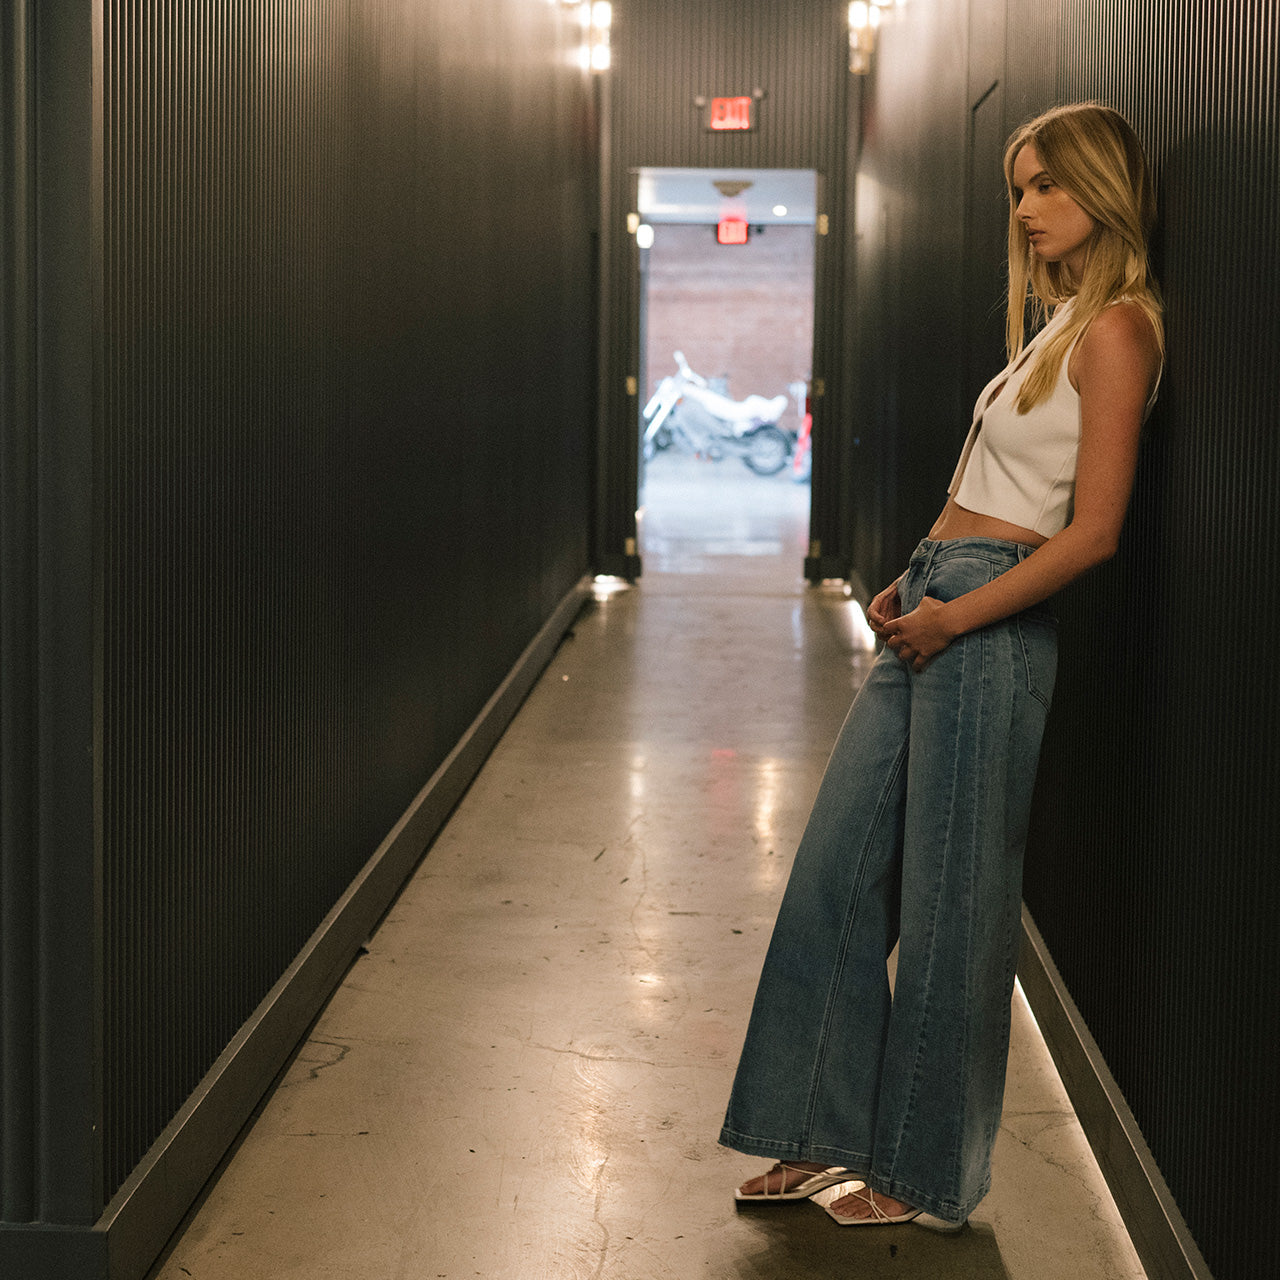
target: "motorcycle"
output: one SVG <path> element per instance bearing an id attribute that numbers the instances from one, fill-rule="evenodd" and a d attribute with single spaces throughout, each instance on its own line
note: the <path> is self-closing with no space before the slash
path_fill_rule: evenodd
<path id="1" fill-rule="evenodd" d="M 641 448 L 646 462 L 660 450 L 674 445 L 689 453 L 698 454 L 717 460 L 729 454 L 739 456 L 748 468 L 759 475 L 774 475 L 787 465 L 792 453 L 793 438 L 777 424 L 788 404 L 785 393 L 771 398 L 752 395 L 738 402 L 711 387 L 705 379 L 690 368 L 682 352 L 673 353 L 679 372 L 665 376 L 642 412 L 645 425 Z"/>

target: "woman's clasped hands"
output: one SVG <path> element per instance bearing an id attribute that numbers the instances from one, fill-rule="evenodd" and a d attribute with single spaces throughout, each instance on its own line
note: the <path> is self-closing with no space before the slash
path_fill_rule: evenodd
<path id="1" fill-rule="evenodd" d="M 946 607 L 944 602 L 925 596 L 914 610 L 903 615 L 898 590 L 898 582 L 894 582 L 878 594 L 867 608 L 868 622 L 875 634 L 885 640 L 887 647 L 899 658 L 918 672 L 923 671 L 928 662 L 949 646 L 955 636 L 946 624 Z"/>

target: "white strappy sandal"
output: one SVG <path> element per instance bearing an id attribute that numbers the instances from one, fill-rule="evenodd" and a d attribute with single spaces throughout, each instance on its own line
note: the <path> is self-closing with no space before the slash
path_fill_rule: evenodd
<path id="1" fill-rule="evenodd" d="M 923 1210 L 917 1209 L 909 1209 L 900 1215 L 888 1215 L 877 1202 L 875 1195 L 870 1188 L 865 1186 L 861 1189 L 850 1194 L 870 1205 L 872 1212 L 871 1216 L 855 1217 L 837 1213 L 828 1205 L 823 1206 L 828 1215 L 841 1226 L 875 1226 L 909 1222 L 919 1216 Z"/>
<path id="2" fill-rule="evenodd" d="M 780 1160 L 765 1175 L 765 1188 L 762 1192 L 748 1194 L 736 1189 L 734 1199 L 740 1202 L 772 1202 L 805 1199 L 826 1188 L 844 1182 L 855 1180 L 853 1175 L 843 1167 L 831 1167 L 818 1172 L 803 1170 Z M 770 1175 L 781 1171 L 780 1189 L 774 1193 L 768 1190 Z M 787 1187 L 787 1172 L 803 1173 L 807 1175 L 802 1181 Z"/>

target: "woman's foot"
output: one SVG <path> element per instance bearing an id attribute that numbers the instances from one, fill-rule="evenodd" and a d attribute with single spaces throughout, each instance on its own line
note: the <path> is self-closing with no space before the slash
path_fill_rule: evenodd
<path id="1" fill-rule="evenodd" d="M 874 1191 L 869 1186 L 863 1186 L 853 1193 L 840 1197 L 825 1207 L 828 1214 L 841 1225 L 884 1225 L 909 1221 L 919 1215 L 921 1210 L 915 1209 L 895 1199 Z"/>
<path id="2" fill-rule="evenodd" d="M 735 1200 L 792 1200 L 806 1198 L 826 1188 L 851 1179 L 849 1172 L 841 1167 L 830 1167 L 817 1162 L 795 1161 L 780 1161 L 765 1173 L 744 1183 L 735 1193 Z"/>

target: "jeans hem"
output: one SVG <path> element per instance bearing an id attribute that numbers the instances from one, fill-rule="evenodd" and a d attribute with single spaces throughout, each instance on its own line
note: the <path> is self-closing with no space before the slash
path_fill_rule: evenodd
<path id="1" fill-rule="evenodd" d="M 868 1156 L 838 1148 L 807 1142 L 757 1137 L 738 1133 L 728 1128 L 723 1128 L 718 1140 L 721 1145 L 744 1154 L 776 1160 L 826 1161 L 828 1165 L 848 1169 L 852 1179 L 863 1178 L 871 1162 Z"/>
<path id="2" fill-rule="evenodd" d="M 914 1208 L 922 1210 L 952 1225 L 964 1224 L 989 1191 L 990 1185 L 989 1179 L 979 1191 L 963 1202 L 938 1197 L 900 1180 L 879 1178 L 873 1171 L 867 1178 L 868 1184 L 878 1193 L 895 1199 Z"/>

